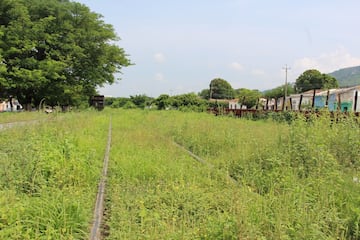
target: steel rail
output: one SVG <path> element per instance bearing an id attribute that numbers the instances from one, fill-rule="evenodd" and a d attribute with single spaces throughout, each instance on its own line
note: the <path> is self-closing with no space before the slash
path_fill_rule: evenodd
<path id="1" fill-rule="evenodd" d="M 108 136 L 106 148 L 104 156 L 102 174 L 98 188 L 94 210 L 94 212 L 92 224 L 90 232 L 90 236 L 89 239 L 92 240 L 97 240 L 101 239 L 101 226 L 104 214 L 104 201 L 105 193 L 106 181 L 108 169 L 108 165 L 110 153 L 111 146 L 112 126 L 112 121 L 110 116 L 109 125 Z"/>

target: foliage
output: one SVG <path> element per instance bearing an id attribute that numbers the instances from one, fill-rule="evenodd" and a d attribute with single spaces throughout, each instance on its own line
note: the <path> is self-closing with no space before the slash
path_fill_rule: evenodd
<path id="1" fill-rule="evenodd" d="M 253 90 L 242 88 L 235 90 L 236 97 L 239 98 L 239 103 L 240 101 L 241 105 L 244 105 L 249 109 L 253 107 L 258 103 L 259 99 L 262 95 L 262 93 L 258 90 Z"/>
<path id="2" fill-rule="evenodd" d="M 134 103 L 138 108 L 144 109 L 145 107 L 149 107 L 151 105 L 152 99 L 152 98 L 147 96 L 144 94 L 140 95 L 130 96 L 130 101 Z"/>
<path id="3" fill-rule="evenodd" d="M 269 99 L 273 98 L 277 99 L 283 97 L 285 94 L 285 85 L 283 85 L 278 87 L 277 87 L 273 89 L 265 91 L 264 93 L 264 97 L 269 98 Z M 288 84 L 287 89 L 287 91 L 288 95 L 293 94 L 295 93 L 295 89 L 293 84 Z"/>
<path id="4" fill-rule="evenodd" d="M 116 102 L 118 98 L 114 97 L 105 97 L 105 100 L 104 105 L 107 106 L 112 106 L 115 102 L 115 100 Z"/>
<path id="5" fill-rule="evenodd" d="M 118 39 L 111 25 L 104 23 L 100 15 L 92 12 L 84 5 L 70 1 L 45 0 L 24 1 L 18 0 L 14 1 L 2 0 L 0 8 L 0 24 L 1 28 L 0 41 L 6 72 L 0 72 L 0 77 L 8 80 L 0 82 L 0 87 L 6 90 L 6 94 L 16 96 L 23 105 L 38 105 L 43 97 L 49 105 L 76 105 L 88 100 L 89 96 L 94 95 L 97 87 L 107 83 L 111 84 L 115 81 L 113 73 L 119 72 L 121 68 L 130 64 L 123 50 L 113 44 Z"/>
<path id="6" fill-rule="evenodd" d="M 171 99 L 169 95 L 165 94 L 161 94 L 158 98 L 154 99 L 156 100 L 154 101 L 159 111 L 160 110 L 164 110 L 168 108 L 169 106 L 170 108 L 171 103 Z"/>
<path id="7" fill-rule="evenodd" d="M 202 91 L 197 94 L 202 98 L 207 100 L 210 99 L 210 89 L 203 89 Z"/>
<path id="8" fill-rule="evenodd" d="M 127 101 L 122 107 L 125 109 L 132 109 L 139 108 L 131 101 Z"/>
<path id="9" fill-rule="evenodd" d="M 219 78 L 214 78 L 210 83 L 210 98 L 215 99 L 233 99 L 234 97 L 234 91 L 232 87 L 226 80 Z"/>
<path id="10" fill-rule="evenodd" d="M 171 108 L 176 109 L 183 111 L 195 111 L 197 112 L 206 111 L 208 106 L 208 102 L 200 97 L 193 93 L 189 93 L 187 94 L 182 94 L 174 96 L 170 96 L 166 94 L 160 95 L 158 98 L 154 99 L 145 95 L 130 96 L 130 98 L 105 98 L 105 102 L 106 106 L 109 106 L 113 108 L 141 108 L 139 109 L 150 108 L 154 105 L 160 110 Z"/>
<path id="11" fill-rule="evenodd" d="M 126 105 L 130 100 L 129 98 L 116 98 L 111 106 L 111 107 L 116 108 L 120 108 Z M 105 99 L 106 101 L 106 98 Z"/>
<path id="12" fill-rule="evenodd" d="M 334 88 L 338 87 L 338 81 L 333 77 L 327 74 L 321 74 L 318 70 L 314 69 L 310 69 L 301 74 L 297 79 L 295 84 L 295 88 L 298 93 L 306 92 L 306 91 L 314 89 L 327 89 Z"/>
<path id="13" fill-rule="evenodd" d="M 137 95 L 135 96 L 131 96 L 130 98 L 118 97 L 119 98 L 111 97 L 106 97 L 105 100 L 105 106 L 108 106 L 114 108 L 142 108 L 142 109 L 149 104 L 150 104 L 151 98 L 144 95 Z"/>
<path id="14" fill-rule="evenodd" d="M 176 108 L 177 109 L 183 110 L 187 109 L 191 110 L 200 111 L 206 110 L 207 105 L 207 101 L 203 99 L 200 98 L 200 97 L 193 93 L 188 93 L 190 94 L 185 94 L 174 96 L 172 98 L 172 107 Z"/>
<path id="15" fill-rule="evenodd" d="M 331 73 L 328 74 L 331 76 L 332 76 L 338 80 L 339 84 L 340 87 L 344 87 L 355 86 L 360 84 L 360 66 L 358 66 L 354 67 L 346 68 L 335 71 Z"/>

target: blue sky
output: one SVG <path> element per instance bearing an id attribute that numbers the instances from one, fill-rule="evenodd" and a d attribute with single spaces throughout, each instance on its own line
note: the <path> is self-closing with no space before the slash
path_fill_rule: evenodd
<path id="1" fill-rule="evenodd" d="M 285 72 L 283 68 L 287 65 L 290 69 L 288 73 L 288 82 L 294 82 L 299 75 L 306 70 L 314 68 L 324 73 L 328 73 L 342 68 L 360 65 L 360 13 L 360 0 L 304 0 L 300 1 L 280 0 L 190 0 L 175 1 L 165 0 L 75 0 L 88 6 L 91 10 L 102 15 L 105 22 L 113 25 L 117 34 L 121 39 L 117 44 L 126 51 L 134 65 L 123 69 L 118 83 L 100 88 L 99 92 L 108 96 L 127 97 L 141 94 L 156 97 L 163 93 L 173 95 L 192 92 L 197 93 L 208 87 L 211 80 L 218 77 L 226 80 L 235 88 L 243 88 L 263 90 L 274 88 L 285 83 Z"/>

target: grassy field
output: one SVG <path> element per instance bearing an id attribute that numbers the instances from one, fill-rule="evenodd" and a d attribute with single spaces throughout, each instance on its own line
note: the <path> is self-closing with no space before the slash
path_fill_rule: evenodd
<path id="1" fill-rule="evenodd" d="M 42 112 L 35 111 L 33 112 L 0 112 L 0 124 L 6 123 L 17 122 L 29 121 L 43 119 L 50 118 L 53 116 L 48 116 L 46 115 Z"/>
<path id="2" fill-rule="evenodd" d="M 3 138 L 12 140 L 2 142 L 0 152 L 0 239 L 87 239 L 105 146 L 110 114 L 113 128 L 106 197 L 106 225 L 104 234 L 107 239 L 360 239 L 360 187 L 359 183 L 360 149 L 360 129 L 358 123 L 346 119 L 335 123 L 328 117 L 306 120 L 301 117 L 289 124 L 269 121 L 254 121 L 224 117 L 216 117 L 203 113 L 184 113 L 171 111 L 107 110 L 100 112 L 87 112 L 66 114 L 32 126 L 10 129 L 0 132 Z M 195 161 L 178 143 L 206 161 L 206 164 Z"/>
<path id="3" fill-rule="evenodd" d="M 98 115 L 92 112 L 77 114 L 69 114 L 58 117 L 53 117 L 47 121 L 41 121 L 36 124 L 24 125 L 1 131 L 0 166 L 0 239 L 78 239 L 87 238 L 89 223 L 92 216 L 93 206 L 99 177 L 101 173 L 102 162 L 106 141 L 108 122 L 108 116 Z"/>

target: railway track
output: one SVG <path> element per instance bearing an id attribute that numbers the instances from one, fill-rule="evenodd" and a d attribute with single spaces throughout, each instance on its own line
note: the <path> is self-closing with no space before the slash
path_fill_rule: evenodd
<path id="1" fill-rule="evenodd" d="M 102 229 L 104 213 L 105 209 L 104 206 L 106 182 L 108 169 L 108 165 L 110 153 L 111 146 L 112 126 L 112 121 L 110 116 L 107 143 L 104 156 L 103 165 L 102 175 L 98 186 L 98 191 L 97 193 L 93 216 L 89 239 L 92 240 L 97 240 L 101 239 L 102 235 Z"/>
<path id="2" fill-rule="evenodd" d="M 177 146 L 177 147 L 181 149 L 185 152 L 195 160 L 211 169 L 218 171 L 220 169 L 216 169 L 214 165 L 211 164 L 202 158 L 192 152 L 182 145 L 178 143 L 175 141 L 172 142 Z M 228 180 L 234 184 L 238 184 L 237 180 L 228 174 L 225 175 L 225 176 L 227 179 Z"/>

